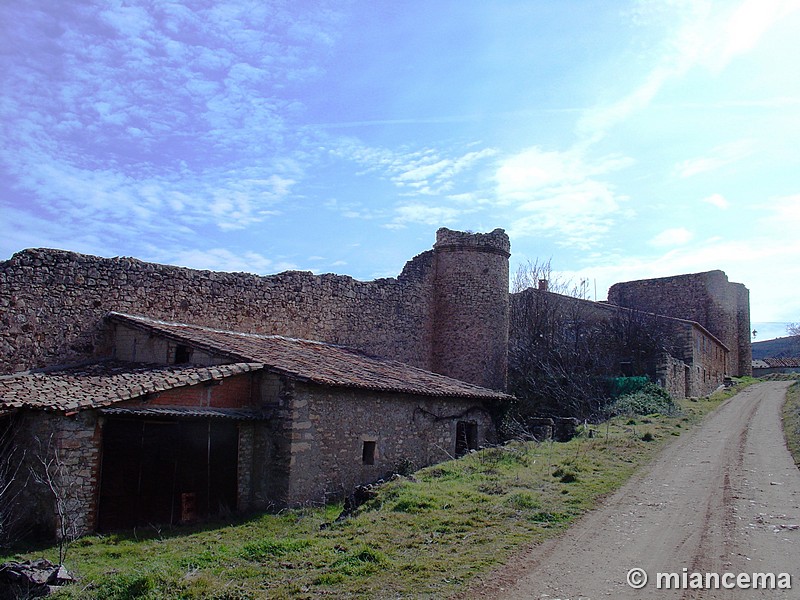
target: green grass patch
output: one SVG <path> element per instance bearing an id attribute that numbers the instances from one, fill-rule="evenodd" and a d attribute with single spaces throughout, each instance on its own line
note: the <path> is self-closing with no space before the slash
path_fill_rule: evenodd
<path id="1" fill-rule="evenodd" d="M 184 599 L 307 598 L 386 598 L 393 597 L 443 598 L 462 590 L 474 576 L 486 573 L 523 548 L 557 534 L 597 503 L 600 498 L 618 488 L 638 467 L 651 459 L 674 432 L 686 431 L 720 403 L 721 398 L 681 401 L 676 411 L 639 417 L 620 416 L 582 430 L 582 435 L 566 443 L 542 442 L 514 442 L 430 467 L 382 486 L 376 497 L 356 511 L 352 517 L 335 523 L 342 505 L 288 511 L 229 522 L 81 538 L 70 547 L 66 563 L 79 576 L 79 583 L 58 592 L 54 598 L 89 599 Z M 6 558 L 36 558 L 42 552 L 32 552 Z M 57 557 L 57 548 L 47 549 L 43 555 L 52 560 Z M 648 432 L 653 441 L 642 441 Z"/>
<path id="2" fill-rule="evenodd" d="M 787 398 L 783 408 L 783 426 L 787 445 L 793 457 L 796 464 L 800 467 L 800 379 L 791 386 L 787 392 Z"/>

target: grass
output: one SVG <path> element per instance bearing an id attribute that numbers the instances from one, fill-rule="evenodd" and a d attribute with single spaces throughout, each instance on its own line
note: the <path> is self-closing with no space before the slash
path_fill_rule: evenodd
<path id="1" fill-rule="evenodd" d="M 680 411 L 669 414 L 620 416 L 600 425 L 583 429 L 578 437 L 567 443 L 511 443 L 427 468 L 384 485 L 376 497 L 343 522 L 334 522 L 342 506 L 336 505 L 259 516 L 246 520 L 161 531 L 153 530 L 83 537 L 72 544 L 65 564 L 79 575 L 79 582 L 60 591 L 53 597 L 107 600 L 194 598 L 228 599 L 268 598 L 443 598 L 462 590 L 469 580 L 494 568 L 525 547 L 557 534 L 604 496 L 618 488 L 637 468 L 651 459 L 663 444 L 702 419 L 726 397 L 721 395 L 710 398 L 680 401 Z M 0 560 L 35 558 L 42 552 L 29 552 Z M 44 557 L 57 559 L 57 548 L 45 549 Z"/>
<path id="2" fill-rule="evenodd" d="M 787 399 L 783 409 L 783 418 L 784 432 L 787 445 L 793 457 L 796 464 L 800 467 L 800 378 L 789 389 L 787 393 Z"/>

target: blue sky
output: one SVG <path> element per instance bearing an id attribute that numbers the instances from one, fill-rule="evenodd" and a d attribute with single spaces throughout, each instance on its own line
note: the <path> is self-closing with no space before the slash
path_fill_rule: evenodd
<path id="1" fill-rule="evenodd" d="M 611 283 L 719 268 L 751 290 L 751 316 L 761 339 L 785 335 L 785 322 L 800 321 L 800 0 L 500 1 L 313 2 L 235 1 L 81 1 L 21 0 L 0 5 L 0 260 L 26 247 L 55 247 L 104 256 L 122 255 L 189 267 L 269 273 L 292 269 L 348 274 L 363 279 L 397 275 L 408 258 L 431 247 L 438 226 L 477 231 L 505 228 L 512 240 L 512 269 L 528 260 L 549 260 L 562 277 L 590 281 L 590 295 L 602 300 Z"/>

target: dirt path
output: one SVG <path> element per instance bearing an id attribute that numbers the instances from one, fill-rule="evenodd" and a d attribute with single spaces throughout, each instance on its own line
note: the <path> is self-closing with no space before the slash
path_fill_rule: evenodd
<path id="1" fill-rule="evenodd" d="M 800 474 L 785 446 L 780 419 L 780 411 L 789 383 L 769 382 L 750 386 L 727 402 L 703 424 L 666 448 L 646 471 L 631 480 L 618 492 L 559 538 L 537 547 L 511 563 L 469 593 L 470 597 L 535 600 L 540 599 L 598 600 L 602 598 L 627 599 L 661 599 L 700 598 L 707 599 L 800 598 Z M 740 573 L 770 572 L 791 574 L 792 590 L 704 590 L 656 589 L 656 572 L 681 573 L 685 567 L 689 572 Z M 626 582 L 627 571 L 636 567 L 646 570 L 650 581 L 643 590 L 632 589 Z"/>

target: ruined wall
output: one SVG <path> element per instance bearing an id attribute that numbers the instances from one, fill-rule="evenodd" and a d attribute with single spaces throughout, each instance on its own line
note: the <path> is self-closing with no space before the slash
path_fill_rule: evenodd
<path id="1" fill-rule="evenodd" d="M 696 323 L 685 319 L 658 315 L 614 304 L 590 301 L 531 288 L 511 295 L 510 340 L 516 351 L 511 363 L 520 359 L 518 349 L 525 349 L 524 336 L 543 335 L 554 345 L 565 342 L 559 336 L 565 331 L 576 331 L 578 322 L 594 345 L 586 350 L 597 353 L 612 362 L 606 364 L 608 371 L 604 375 L 622 374 L 621 363 L 630 361 L 635 375 L 647 374 L 676 397 L 699 396 L 711 393 L 720 385 L 728 372 L 729 352 L 721 342 Z M 573 341 L 568 335 L 565 340 L 572 346 Z"/>
<path id="2" fill-rule="evenodd" d="M 649 312 L 694 321 L 703 326 L 724 343 L 730 351 L 728 368 L 733 376 L 751 375 L 749 292 L 744 285 L 730 282 L 724 272 L 717 270 L 701 273 L 613 284 L 609 290 L 608 299 L 610 303 Z"/>
<path id="3" fill-rule="evenodd" d="M 145 263 L 131 258 L 101 258 L 62 251 L 37 249 L 20 252 L 0 266 L 0 367 L 4 373 L 71 362 L 108 352 L 107 341 L 103 335 L 102 319 L 110 310 L 237 331 L 286 335 L 348 345 L 380 355 L 391 353 L 394 358 L 423 367 L 430 353 L 430 339 L 424 333 L 431 312 L 432 254 L 424 254 L 411 261 L 399 278 L 362 282 L 341 276 L 293 272 L 263 277 L 242 273 L 221 273 Z"/>
<path id="4" fill-rule="evenodd" d="M 396 393 L 379 393 L 355 390 L 335 389 L 296 383 L 291 404 L 293 415 L 291 436 L 290 483 L 285 500 L 287 504 L 321 502 L 346 495 L 358 485 L 373 482 L 394 472 L 405 464 L 416 469 L 448 459 L 455 455 L 457 421 L 476 423 L 478 444 L 483 445 L 493 439 L 494 431 L 491 419 L 479 401 L 453 398 L 431 399 Z M 375 442 L 373 464 L 364 464 L 364 442 Z"/>
<path id="5" fill-rule="evenodd" d="M 470 234 L 440 228 L 434 248 L 437 283 L 434 292 L 433 337 L 431 370 L 465 381 L 494 389 L 505 390 L 507 385 L 509 298 L 509 268 L 510 244 L 507 236 L 499 229 L 487 234 Z"/>
<path id="6" fill-rule="evenodd" d="M 147 263 L 131 258 L 102 258 L 58 250 L 36 249 L 21 251 L 0 265 L 0 374 L 74 362 L 110 353 L 110 336 L 103 326 L 103 318 L 109 310 L 236 331 L 283 335 L 340 344 L 496 389 L 504 389 L 506 367 L 504 350 L 507 333 L 508 238 L 500 229 L 487 234 L 469 234 L 442 229 L 437 234 L 437 247 L 409 260 L 399 277 L 363 282 L 344 276 L 292 271 L 264 277 L 243 273 L 220 273 Z"/>

